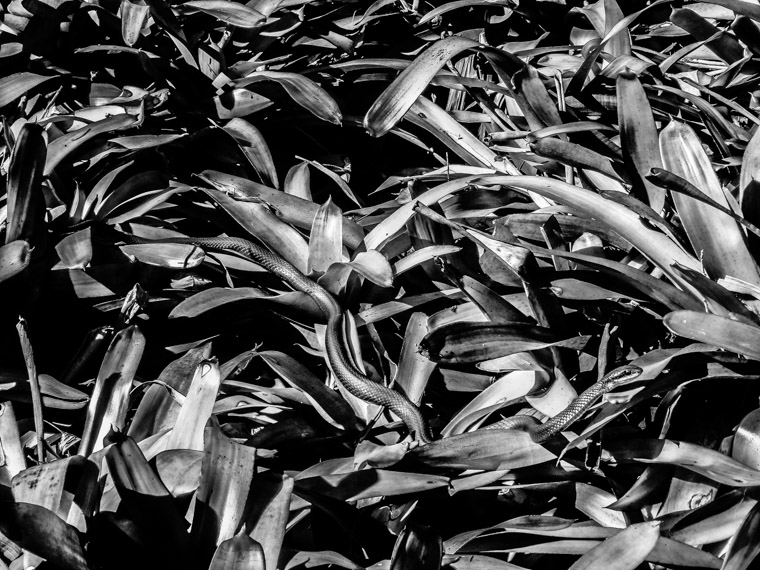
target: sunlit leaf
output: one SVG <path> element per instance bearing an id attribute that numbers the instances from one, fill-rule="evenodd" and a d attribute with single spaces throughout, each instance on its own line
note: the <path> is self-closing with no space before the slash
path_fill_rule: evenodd
<path id="1" fill-rule="evenodd" d="M 191 539 L 203 557 L 210 560 L 218 545 L 234 536 L 239 528 L 251 490 L 250 485 L 254 475 L 255 449 L 236 444 L 214 427 L 207 427 L 204 436 L 205 454 L 197 496 L 197 502 L 192 524 Z"/>
<path id="2" fill-rule="evenodd" d="M 47 152 L 42 129 L 39 125 L 28 123 L 23 126 L 14 146 L 8 171 L 7 188 L 8 227 L 6 231 L 6 245 L 18 240 L 26 241 L 33 246 L 43 247 L 45 235 L 43 228 L 43 219 L 45 212 L 45 205 L 41 186 L 46 154 Z"/>
<path id="3" fill-rule="evenodd" d="M 45 76 L 29 72 L 20 72 L 3 77 L 0 81 L 0 108 L 9 104 L 37 86 L 47 81 L 56 77 L 55 75 Z"/>
<path id="4" fill-rule="evenodd" d="M 659 536 L 659 524 L 655 522 L 645 522 L 632 525 L 620 533 L 608 539 L 584 555 L 570 567 L 570 570 L 583 570 L 601 568 L 606 568 L 610 570 L 632 570 L 644 562 L 656 543 Z"/>
<path id="5" fill-rule="evenodd" d="M 125 43 L 129 46 L 133 46 L 138 40 L 142 29 L 149 15 L 149 5 L 143 1 L 127 0 L 122 0 L 121 5 L 121 13 L 122 35 Z"/>
<path id="6" fill-rule="evenodd" d="M 210 417 L 221 381 L 221 374 L 217 363 L 213 361 L 203 361 L 196 370 L 194 376 L 178 414 L 177 419 L 166 444 L 166 449 L 181 449 L 202 451 L 204 447 L 203 435 L 206 424 Z"/>
<path id="7" fill-rule="evenodd" d="M 702 203 L 676 192 L 673 197 L 685 229 L 695 250 L 700 252 L 707 273 L 715 278 L 730 275 L 754 284 L 760 284 L 760 272 L 746 245 L 744 236 L 734 220 Z M 697 136 L 688 125 L 673 121 L 660 134 L 660 146 L 664 163 L 667 169 L 689 181 L 724 207 L 728 205 L 712 166 Z"/>
<path id="8" fill-rule="evenodd" d="M 194 0 L 182 4 L 183 10 L 187 12 L 198 11 L 211 15 L 228 24 L 244 28 L 252 28 L 257 26 L 265 19 L 264 15 L 257 11 L 242 4 L 229 0 Z"/>
<path id="9" fill-rule="evenodd" d="M 128 398 L 130 389 L 145 347 L 145 338 L 137 327 L 133 325 L 123 330 L 116 335 L 110 345 L 101 365 L 87 412 L 79 454 L 86 457 L 104 446 L 104 438 L 113 428 L 124 428 L 128 407 Z"/>
<path id="10" fill-rule="evenodd" d="M 626 449 L 620 449 L 618 445 L 611 445 L 610 450 L 616 458 L 649 463 L 665 463 L 681 466 L 707 477 L 717 482 L 731 486 L 745 487 L 757 485 L 760 480 L 760 471 L 748 467 L 716 451 L 690 443 L 667 440 L 629 440 L 625 443 Z"/>
<path id="11" fill-rule="evenodd" d="M 216 550 L 209 566 L 209 570 L 263 570 L 266 568 L 265 561 L 265 557 L 260 544 L 253 539 L 242 533 L 222 542 Z"/>
<path id="12" fill-rule="evenodd" d="M 28 243 L 21 240 L 16 240 L 0 247 L 0 283 L 22 272 L 29 265 L 31 249 Z"/>
<path id="13" fill-rule="evenodd" d="M 631 73 L 621 73 L 617 78 L 618 119 L 620 124 L 623 155 L 627 162 L 629 176 L 634 178 L 647 197 L 647 203 L 657 213 L 661 212 L 665 199 L 665 192 L 644 178 L 652 168 L 661 166 L 662 160 L 657 143 L 657 132 L 649 101 L 637 77 Z"/>
<path id="14" fill-rule="evenodd" d="M 706 342 L 744 355 L 750 358 L 760 359 L 760 327 L 734 320 L 725 317 L 692 311 L 676 311 L 665 316 L 664 323 L 673 333 L 702 342 Z"/>

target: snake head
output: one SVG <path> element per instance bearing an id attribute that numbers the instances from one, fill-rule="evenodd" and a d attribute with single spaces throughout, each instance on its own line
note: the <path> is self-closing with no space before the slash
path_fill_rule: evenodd
<path id="1" fill-rule="evenodd" d="M 606 375 L 605 382 L 608 390 L 612 390 L 616 388 L 627 384 L 633 381 L 641 375 L 643 371 L 640 367 L 633 365 L 624 365 L 613 370 Z"/>

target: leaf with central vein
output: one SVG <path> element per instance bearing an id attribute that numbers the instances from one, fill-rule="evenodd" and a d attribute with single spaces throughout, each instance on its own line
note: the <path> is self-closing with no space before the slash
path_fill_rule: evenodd
<path id="1" fill-rule="evenodd" d="M 578 350 L 584 348 L 590 339 L 587 335 L 566 339 L 559 339 L 547 328 L 520 323 L 501 324 L 462 322 L 457 322 L 442 327 L 428 334 L 420 343 L 423 353 L 436 362 L 451 364 L 476 363 L 520 352 L 539 349 L 551 346 L 561 346 Z"/>
<path id="2" fill-rule="evenodd" d="M 644 225 L 638 215 L 621 205 L 606 199 L 588 190 L 553 179 L 542 177 L 492 175 L 470 179 L 470 184 L 498 185 L 512 187 L 534 192 L 543 196 L 572 207 L 589 216 L 607 225 L 627 240 L 656 265 L 673 281 L 686 291 L 694 291 L 693 287 L 684 281 L 672 268 L 673 263 L 680 263 L 685 266 L 698 271 L 700 267 L 698 261 L 665 235 Z"/>
<path id="3" fill-rule="evenodd" d="M 720 316 L 692 311 L 674 311 L 665 316 L 663 322 L 668 329 L 675 334 L 701 342 L 712 344 L 756 360 L 760 360 L 760 327 L 755 326 Z"/>
<path id="4" fill-rule="evenodd" d="M 657 143 L 657 130 L 647 97 L 636 75 L 629 72 L 619 74 L 616 84 L 618 107 L 618 117 L 621 133 L 621 144 L 629 176 L 635 181 L 634 189 L 646 195 L 649 206 L 658 214 L 662 210 L 665 200 L 665 192 L 645 178 L 651 168 L 661 167 L 662 161 Z"/>
<path id="5" fill-rule="evenodd" d="M 700 253 L 707 273 L 714 278 L 732 276 L 760 286 L 760 271 L 747 247 L 742 230 L 732 218 L 708 205 L 680 193 L 674 193 L 673 199 L 684 227 L 695 251 Z M 664 164 L 667 169 L 691 183 L 723 207 L 730 207 L 713 168 L 712 164 L 695 132 L 688 125 L 674 121 L 665 128 L 660 135 L 660 146 Z"/>

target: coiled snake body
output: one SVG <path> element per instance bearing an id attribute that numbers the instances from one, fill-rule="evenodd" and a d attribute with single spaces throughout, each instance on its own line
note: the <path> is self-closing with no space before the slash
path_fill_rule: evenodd
<path id="1" fill-rule="evenodd" d="M 428 427 L 418 408 L 404 395 L 369 379 L 357 366 L 350 355 L 344 340 L 342 328 L 342 310 L 332 295 L 321 286 L 307 277 L 291 264 L 277 255 L 245 239 L 230 237 L 207 238 L 175 237 L 164 239 L 147 239 L 128 234 L 120 234 L 124 242 L 133 244 L 172 243 L 193 245 L 204 249 L 234 251 L 252 260 L 296 289 L 310 296 L 318 306 L 327 319 L 325 342 L 327 358 L 334 373 L 347 391 L 359 399 L 389 408 L 404 422 L 413 437 L 424 443 L 432 442 L 432 437 Z M 547 440 L 567 427 L 582 416 L 599 397 L 620 385 L 627 383 L 641 374 L 642 370 L 636 366 L 626 365 L 613 370 L 584 392 L 559 414 L 542 425 L 531 416 L 517 416 L 503 420 L 485 429 L 520 429 L 528 432 L 533 440 L 540 443 Z"/>
<path id="2" fill-rule="evenodd" d="M 425 443 L 433 441 L 428 427 L 419 410 L 406 396 L 371 380 L 358 368 L 349 354 L 343 338 L 342 325 L 342 310 L 331 294 L 321 286 L 307 277 L 291 264 L 277 255 L 245 239 L 230 237 L 204 238 L 180 237 L 156 240 L 141 238 L 133 235 L 121 234 L 125 242 L 134 244 L 169 243 L 187 244 L 211 250 L 228 250 L 237 252 L 252 260 L 296 289 L 310 296 L 318 306 L 327 319 L 325 346 L 328 360 L 335 375 L 347 391 L 361 400 L 389 408 L 405 423 L 413 437 Z"/>

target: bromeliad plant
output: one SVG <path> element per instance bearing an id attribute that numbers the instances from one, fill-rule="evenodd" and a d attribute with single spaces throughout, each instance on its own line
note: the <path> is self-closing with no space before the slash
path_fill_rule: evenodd
<path id="1" fill-rule="evenodd" d="M 663 0 L 622 5 L 606 0 L 576 8 L 557 2 L 295 2 L 195 0 L 176 5 L 159 0 L 88 3 L 35 1 L 11 2 L 2 13 L 0 103 L 4 111 L 5 246 L 0 247 L 0 284 L 6 296 L 0 320 L 5 349 L 0 367 L 0 491 L 1 565 L 75 568 L 168 567 L 284 569 L 304 566 L 498 568 L 669 566 L 747 568 L 757 553 L 755 488 L 760 482 L 756 423 L 757 363 L 760 359 L 757 71 L 759 8 L 745 1 L 674 4 Z M 258 240 L 332 292 L 347 310 L 346 341 L 369 376 L 402 389 L 430 421 L 439 440 L 414 448 L 396 418 L 339 390 L 324 357 L 319 308 L 240 256 L 174 243 L 126 243 L 124 232 L 150 238 L 232 235 Z M 528 404 L 533 412 L 554 417 L 593 381 L 623 362 L 642 367 L 641 384 L 609 398 L 565 435 L 538 446 L 525 432 L 477 429 Z"/>

